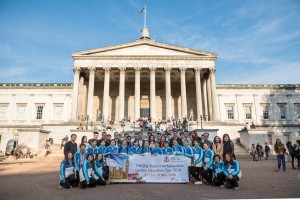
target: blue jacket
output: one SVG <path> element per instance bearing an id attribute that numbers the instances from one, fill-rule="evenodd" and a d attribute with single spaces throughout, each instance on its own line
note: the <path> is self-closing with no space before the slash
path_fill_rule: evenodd
<path id="1" fill-rule="evenodd" d="M 105 150 L 107 147 L 105 146 L 101 146 L 101 144 L 98 148 L 98 154 L 104 154 Z"/>
<path id="2" fill-rule="evenodd" d="M 103 163 L 105 162 L 101 161 L 100 161 L 96 159 L 94 162 L 95 163 L 95 167 L 93 168 L 95 168 L 94 172 L 95 174 L 98 178 L 102 178 L 103 170 Z"/>
<path id="3" fill-rule="evenodd" d="M 87 160 L 85 160 L 83 165 L 81 169 L 81 173 L 83 174 L 85 181 L 89 182 L 90 178 L 92 177 L 93 171 L 92 164 Z"/>
<path id="4" fill-rule="evenodd" d="M 173 152 L 177 154 L 175 155 L 183 155 L 184 153 L 183 147 L 182 146 L 178 144 L 178 145 L 175 146 L 175 145 L 171 148 L 173 148 Z"/>
<path id="5" fill-rule="evenodd" d="M 142 148 L 133 146 L 129 149 L 128 154 L 141 154 L 141 149 Z"/>
<path id="6" fill-rule="evenodd" d="M 162 149 L 158 147 L 154 147 L 156 148 L 152 149 L 152 154 L 161 155 L 163 154 Z"/>
<path id="7" fill-rule="evenodd" d="M 81 155 L 80 150 L 78 151 L 74 154 L 74 161 L 76 170 L 79 171 L 81 168 L 81 166 L 86 159 L 86 158 L 88 154 L 86 150 L 84 153 L 82 163 L 80 163 L 81 159 Z"/>
<path id="8" fill-rule="evenodd" d="M 108 153 L 114 154 L 112 153 L 117 154 L 118 154 L 118 147 L 114 146 L 116 147 L 108 146 L 105 150 L 103 155 L 106 156 L 107 156 Z"/>
<path id="9" fill-rule="evenodd" d="M 196 163 L 197 164 L 201 162 L 202 160 L 203 162 L 203 150 L 200 146 L 196 147 L 197 146 L 193 147 L 193 151 L 194 155 L 197 154 L 199 154 L 199 158 L 198 156 L 197 160 L 194 160 L 194 156 L 192 159 L 192 163 Z"/>
<path id="10" fill-rule="evenodd" d="M 228 164 L 224 164 L 224 165 L 222 169 L 223 173 L 227 176 L 226 177 L 230 175 L 231 174 L 233 176 L 237 176 L 240 172 L 240 167 L 239 163 L 235 160 L 234 160 L 232 165 Z"/>
<path id="11" fill-rule="evenodd" d="M 119 153 L 118 151 L 119 155 L 121 153 L 125 154 L 123 153 L 128 154 L 128 150 L 129 150 L 128 146 L 123 147 L 125 146 L 120 146 L 119 149 Z"/>
<path id="12" fill-rule="evenodd" d="M 142 147 L 141 152 L 141 154 L 146 153 L 152 154 L 152 149 L 150 147 L 146 148 L 147 147 Z"/>
<path id="13" fill-rule="evenodd" d="M 74 174 L 76 176 L 74 163 L 72 162 L 70 162 L 70 163 L 65 160 L 64 159 L 61 163 L 60 168 L 60 177 L 61 181 L 65 181 L 65 179 Z"/>
<path id="14" fill-rule="evenodd" d="M 95 158 L 95 156 L 98 154 L 98 148 L 96 145 L 93 149 L 91 146 L 86 150 L 88 154 L 93 154 Z"/>
<path id="15" fill-rule="evenodd" d="M 164 155 L 168 155 L 166 154 L 172 155 L 173 153 L 173 149 L 170 147 L 168 147 L 167 151 L 164 146 L 162 149 L 163 156 Z"/>
<path id="16" fill-rule="evenodd" d="M 206 152 L 204 149 L 203 154 L 203 167 L 209 168 L 211 167 L 213 162 L 214 152 L 212 150 L 208 149 Z"/>
<path id="17" fill-rule="evenodd" d="M 184 151 L 184 156 L 188 157 L 189 158 L 193 158 L 193 149 L 189 146 L 185 146 L 187 147 L 183 147 Z"/>
<path id="18" fill-rule="evenodd" d="M 220 160 L 218 164 L 217 165 L 214 161 L 213 163 L 212 168 L 213 177 L 215 174 L 219 174 L 223 173 L 224 162 Z"/>

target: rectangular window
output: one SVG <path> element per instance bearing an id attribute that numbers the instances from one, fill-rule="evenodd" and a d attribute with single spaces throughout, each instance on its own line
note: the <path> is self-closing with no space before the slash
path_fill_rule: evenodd
<path id="1" fill-rule="evenodd" d="M 286 105 L 287 104 L 282 103 L 278 104 L 278 105 L 280 112 L 280 119 L 286 119 Z"/>
<path id="2" fill-rule="evenodd" d="M 26 104 L 19 104 L 17 107 L 17 120 L 25 120 L 26 106 Z"/>
<path id="3" fill-rule="evenodd" d="M 61 104 L 54 104 L 54 120 L 61 120 L 62 119 L 63 111 L 63 105 Z"/>
<path id="4" fill-rule="evenodd" d="M 251 105 L 245 105 L 244 107 L 245 111 L 245 115 L 246 119 L 252 119 L 252 112 Z"/>
<path id="5" fill-rule="evenodd" d="M 294 106 L 295 106 L 295 110 L 297 119 L 300 119 L 300 103 L 295 103 Z"/>
<path id="6" fill-rule="evenodd" d="M 0 120 L 2 120 L 6 118 L 6 114 L 8 105 L 6 104 L 0 104 Z"/>
<path id="7" fill-rule="evenodd" d="M 230 105 L 228 105 L 226 106 L 227 114 L 227 118 L 230 119 L 234 119 L 234 106 Z"/>
<path id="8" fill-rule="evenodd" d="M 44 105 L 36 105 L 36 119 L 43 119 L 43 113 Z"/>

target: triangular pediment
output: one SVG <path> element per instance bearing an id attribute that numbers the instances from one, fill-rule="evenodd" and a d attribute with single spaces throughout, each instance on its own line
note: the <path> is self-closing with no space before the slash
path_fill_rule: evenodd
<path id="1" fill-rule="evenodd" d="M 142 56 L 162 56 L 166 57 L 171 56 L 194 57 L 200 57 L 205 58 L 216 59 L 218 54 L 195 50 L 178 46 L 161 43 L 148 39 L 140 39 L 133 42 L 122 44 L 105 47 L 76 52 L 72 54 L 73 58 L 78 58 L 77 59 L 89 57 L 99 57 L 114 56 L 112 57 L 135 56 L 139 57 Z"/>

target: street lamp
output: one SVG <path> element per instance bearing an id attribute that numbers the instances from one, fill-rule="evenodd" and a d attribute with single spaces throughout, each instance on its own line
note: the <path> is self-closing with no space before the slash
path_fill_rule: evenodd
<path id="1" fill-rule="evenodd" d="M 93 123 L 93 122 L 91 122 L 91 129 L 92 131 Z"/>
<path id="2" fill-rule="evenodd" d="M 135 121 L 133 121 L 134 127 L 134 133 L 135 131 Z"/>
<path id="3" fill-rule="evenodd" d="M 202 122 L 203 118 L 201 114 L 200 118 L 201 122 L 200 120 L 201 124 L 201 129 L 203 129 L 202 124 Z M 197 122 L 198 124 L 198 121 Z"/>
<path id="4" fill-rule="evenodd" d="M 89 115 L 87 115 L 86 118 L 86 130 L 88 130 L 88 125 Z"/>

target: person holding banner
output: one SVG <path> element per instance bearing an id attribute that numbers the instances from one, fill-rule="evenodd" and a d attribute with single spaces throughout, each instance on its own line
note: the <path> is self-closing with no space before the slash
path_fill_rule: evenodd
<path id="1" fill-rule="evenodd" d="M 162 151 L 163 155 L 173 155 L 173 150 L 170 146 L 169 148 L 169 144 L 166 140 L 164 143 L 164 148 L 163 146 Z"/>
<path id="2" fill-rule="evenodd" d="M 233 158 L 232 154 L 228 153 L 226 153 L 225 156 L 224 166 L 223 166 L 222 170 L 226 177 L 225 179 L 226 183 L 225 182 L 225 187 L 229 189 L 233 189 L 237 190 L 239 189 L 239 185 L 238 182 L 241 176 L 240 166 L 238 162 L 235 160 Z"/>
<path id="3" fill-rule="evenodd" d="M 192 176 L 197 180 L 195 183 L 197 185 L 203 184 L 202 183 L 200 176 L 203 169 L 203 150 L 200 146 L 200 141 L 198 140 L 194 140 L 193 143 L 194 147 L 193 148 L 193 155 L 191 171 Z"/>
<path id="4" fill-rule="evenodd" d="M 101 154 L 97 154 L 94 164 L 95 164 L 95 169 L 93 175 L 93 177 L 97 180 L 97 184 L 103 186 L 105 186 L 107 184 L 106 181 L 108 178 L 108 177 L 107 173 L 104 172 L 104 168 L 103 168 L 105 164 L 103 160 L 103 155 Z"/>
<path id="5" fill-rule="evenodd" d="M 141 155 L 145 156 L 146 155 L 151 155 L 152 150 L 151 149 L 149 146 L 149 141 L 145 140 L 147 141 L 144 141 L 144 144 L 141 151 Z"/>
<path id="6" fill-rule="evenodd" d="M 122 144 L 119 148 L 119 150 L 118 154 L 128 154 L 128 151 L 129 149 L 127 145 L 127 140 L 125 139 L 122 140 Z"/>
<path id="7" fill-rule="evenodd" d="M 98 153 L 99 154 L 103 154 L 103 152 L 104 154 L 106 147 L 107 149 L 105 140 L 101 140 L 100 145 L 98 148 L 97 154 Z"/>
<path id="8" fill-rule="evenodd" d="M 159 147 L 160 142 L 159 141 L 155 141 L 155 146 L 153 150 L 152 151 L 152 155 L 156 156 L 157 155 L 163 155 L 162 149 Z"/>
<path id="9" fill-rule="evenodd" d="M 172 146 L 174 154 L 175 155 L 184 155 L 184 151 L 182 146 L 178 144 L 178 142 L 175 138 L 173 141 L 173 148 Z"/>
<path id="10" fill-rule="evenodd" d="M 184 157 L 185 155 L 188 159 L 188 170 L 189 178 L 190 180 L 191 172 L 191 164 L 193 156 L 193 149 L 189 146 L 189 142 L 188 140 L 184 140 L 183 145 L 184 143 L 184 148 L 183 146 L 184 152 Z"/>
<path id="11" fill-rule="evenodd" d="M 141 148 L 139 146 L 139 140 L 136 140 L 133 142 L 134 146 L 133 146 L 129 149 L 128 154 L 132 155 L 137 154 L 141 154 Z"/>
<path id="12" fill-rule="evenodd" d="M 113 138 L 110 142 L 110 145 L 105 149 L 104 154 L 103 154 L 106 159 L 107 164 L 107 168 L 109 169 L 110 163 L 110 158 L 107 156 L 110 154 L 118 154 L 118 150 L 119 151 L 117 147 L 115 145 L 115 141 Z"/>
<path id="13" fill-rule="evenodd" d="M 95 166 L 94 161 L 94 155 L 89 153 L 86 159 L 83 164 L 82 168 L 81 168 L 79 173 L 80 179 L 80 187 L 81 189 L 85 189 L 87 187 L 96 187 L 97 183 L 96 179 L 93 176 Z"/>
<path id="14" fill-rule="evenodd" d="M 68 151 L 67 156 L 61 163 L 60 168 L 60 187 L 64 187 L 64 188 L 68 189 L 72 187 L 77 187 L 78 182 L 76 177 L 75 168 L 73 161 L 73 153 Z"/>
<path id="15" fill-rule="evenodd" d="M 212 168 L 213 182 L 215 186 L 224 186 L 224 178 L 225 180 L 224 174 L 222 170 L 224 166 L 224 162 L 221 160 L 221 156 L 218 154 L 217 153 L 214 157 L 214 162 L 212 166 Z"/>
<path id="16" fill-rule="evenodd" d="M 211 151 L 207 143 L 203 143 L 204 152 L 203 153 L 203 164 L 204 164 L 202 173 L 202 177 L 206 180 L 208 184 L 212 185 L 213 184 L 211 174 L 211 169 L 210 169 L 213 163 L 213 160 L 214 154 L 212 150 Z"/>
<path id="17" fill-rule="evenodd" d="M 87 149 L 87 153 L 89 154 L 93 154 L 94 155 L 94 159 L 98 153 L 98 148 L 96 144 L 97 144 L 97 140 L 96 139 L 92 139 L 94 140 L 91 140 L 91 146 Z"/>

